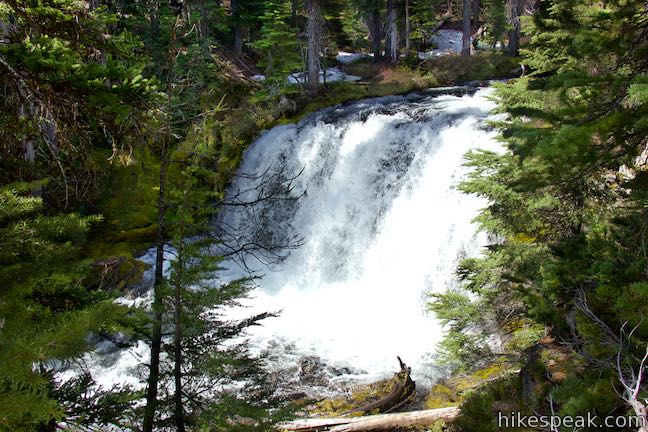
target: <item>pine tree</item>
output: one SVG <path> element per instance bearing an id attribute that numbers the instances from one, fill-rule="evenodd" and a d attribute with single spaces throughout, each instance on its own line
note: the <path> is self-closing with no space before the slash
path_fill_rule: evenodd
<path id="1" fill-rule="evenodd" d="M 505 154 L 483 152 L 470 155 L 467 161 L 475 169 L 461 189 L 487 198 L 490 203 L 478 218 L 481 226 L 499 239 L 485 252 L 485 257 L 463 263 L 460 272 L 466 290 L 480 297 L 450 292 L 439 297 L 435 309 L 457 329 L 498 328 L 510 334 L 522 334 L 527 326 L 543 329 L 522 345 L 508 347 L 510 355 L 523 348 L 522 364 L 533 362 L 531 353 L 542 348 L 537 339 L 544 334 L 561 342 L 573 358 L 571 374 L 565 383 L 551 382 L 533 397 L 534 409 L 555 409 L 558 415 L 583 415 L 589 410 L 625 415 L 645 397 L 645 383 L 639 386 L 633 402 L 627 395 L 615 392 L 615 384 L 638 369 L 648 343 L 648 328 L 640 312 L 648 306 L 646 276 L 645 161 L 648 107 L 644 89 L 648 71 L 645 10 L 639 2 L 602 3 L 556 0 L 543 2 L 526 31 L 532 38 L 529 48 L 521 52 L 534 74 L 498 87 L 500 105 L 511 117 L 499 124 L 508 150 Z M 487 337 L 481 332 L 470 332 L 477 349 L 485 348 Z M 459 358 L 458 345 L 447 344 Z M 541 406 L 548 397 L 555 406 Z M 457 340 L 461 334 L 454 334 L 448 341 Z M 490 315 L 489 324 L 481 322 Z"/>
<path id="2" fill-rule="evenodd" d="M 52 426 L 57 422 L 67 420 L 74 423 L 66 409 L 56 398 L 55 391 L 58 386 L 55 382 L 53 372 L 57 363 L 75 359 L 88 349 L 87 336 L 89 332 L 110 329 L 122 313 L 122 309 L 111 302 L 108 293 L 92 288 L 88 277 L 89 267 L 78 259 L 78 250 L 92 224 L 98 221 L 99 217 L 83 217 L 76 214 L 46 214 L 42 199 L 29 193 L 39 185 L 17 183 L 0 187 L 0 283 L 3 287 L 0 293 L 0 430 L 29 431 Z"/>
<path id="3" fill-rule="evenodd" d="M 262 23 L 259 39 L 252 44 L 253 48 L 263 55 L 263 59 L 260 64 L 265 67 L 267 77 L 266 81 L 270 87 L 272 94 L 277 94 L 286 84 L 286 77 L 297 70 L 303 70 L 304 63 L 301 52 L 297 29 L 291 25 L 292 8 L 289 2 L 282 0 L 273 0 L 265 2 L 264 11 L 261 19 Z"/>
<path id="4" fill-rule="evenodd" d="M 374 61 L 380 60 L 383 56 L 382 45 L 383 33 L 383 19 L 382 17 L 385 12 L 385 0 L 356 0 L 359 8 L 363 13 L 365 17 L 366 24 L 368 28 L 371 45 L 371 50 L 374 57 Z"/>
<path id="5" fill-rule="evenodd" d="M 66 204 L 92 189 L 87 182 L 95 169 L 90 156 L 95 147 L 112 150 L 115 157 L 139 138 L 141 120 L 146 117 L 157 96 L 155 81 L 143 77 L 145 62 L 137 53 L 143 45 L 127 30 L 112 34 L 110 23 L 114 18 L 103 9 L 88 10 L 81 2 L 40 0 L 27 3 L 9 0 L 0 7 L 0 22 L 12 23 L 3 32 L 0 47 L 0 81 L 3 93 L 0 99 L 3 113 L 0 134 L 3 171 L 16 168 L 7 162 L 25 160 L 31 180 L 48 175 L 51 179 L 48 193 L 55 194 Z"/>
<path id="6" fill-rule="evenodd" d="M 308 41 L 307 60 L 307 76 L 308 74 L 307 86 L 312 95 L 316 93 L 319 86 L 320 72 L 320 55 L 323 37 L 323 20 L 321 6 L 318 0 L 307 0 L 307 7 L 308 20 L 307 27 Z"/>
<path id="7" fill-rule="evenodd" d="M 387 61 L 393 64 L 397 64 L 399 57 L 398 23 L 397 10 L 394 0 L 387 0 L 387 24 L 386 55 Z"/>
<path id="8" fill-rule="evenodd" d="M 471 7 L 471 0 L 463 0 L 462 15 L 462 43 L 461 56 L 470 56 L 471 52 L 471 20 L 472 16 Z"/>
<path id="9" fill-rule="evenodd" d="M 224 312 L 240 303 L 254 287 L 250 278 L 223 283 L 219 279 L 220 264 L 223 258 L 218 254 L 219 240 L 213 235 L 211 222 L 218 209 L 217 203 L 220 199 L 217 186 L 219 174 L 212 169 L 219 152 L 203 138 L 204 129 L 196 126 L 171 154 L 175 181 L 166 193 L 167 221 L 167 235 L 166 248 L 174 255 L 169 274 L 159 288 L 162 303 L 160 321 L 162 327 L 169 330 L 169 336 L 161 339 L 161 351 L 155 408 L 156 414 L 153 428 L 174 428 L 178 430 L 241 430 L 260 431 L 273 430 L 277 416 L 283 413 L 271 399 L 273 388 L 267 384 L 261 362 L 250 354 L 248 344 L 244 337 L 247 329 L 274 315 L 267 312 L 240 320 L 227 319 Z M 256 426 L 242 426 L 253 421 Z"/>

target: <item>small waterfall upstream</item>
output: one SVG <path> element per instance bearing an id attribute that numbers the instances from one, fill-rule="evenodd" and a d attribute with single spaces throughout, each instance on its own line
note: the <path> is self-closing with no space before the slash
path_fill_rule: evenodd
<path id="1" fill-rule="evenodd" d="M 263 326 L 254 328 L 250 336 L 256 351 L 268 359 L 270 368 L 291 376 L 297 382 L 306 362 L 328 372 L 323 381 L 310 383 L 311 389 L 321 385 L 324 393 L 332 381 L 348 382 L 359 379 L 373 379 L 391 374 L 397 367 L 397 354 L 412 368 L 412 377 L 421 384 L 434 377 L 433 354 L 442 330 L 438 322 L 426 311 L 427 293 L 442 291 L 456 284 L 455 267 L 463 257 L 476 256 L 487 240 L 471 222 L 485 202 L 479 198 L 462 194 L 455 188 L 468 168 L 462 167 L 464 154 L 471 149 L 500 150 L 494 132 L 486 124 L 495 105 L 488 97 L 493 90 L 455 88 L 361 101 L 316 112 L 297 124 L 278 126 L 264 133 L 247 151 L 229 195 L 239 191 L 238 199 L 254 199 L 258 179 L 249 174 L 265 173 L 284 179 L 294 177 L 289 195 L 300 199 L 262 201 L 247 211 L 226 210 L 220 220 L 239 234 L 237 242 L 277 244 L 288 238 L 302 238 L 302 246 L 288 251 L 284 261 L 269 268 L 250 255 L 245 263 L 251 270 L 263 275 L 246 307 L 232 311 L 233 317 L 268 311 L 281 311 L 280 317 L 267 319 Z M 146 345 L 140 343 L 132 351 L 88 356 L 87 360 L 101 385 L 108 386 L 115 382 L 131 382 L 135 369 L 148 360 Z M 224 277 L 236 277 L 244 274 L 232 260 Z M 151 251 L 141 259 L 152 263 L 155 253 Z M 134 302 L 150 302 L 150 293 Z"/>

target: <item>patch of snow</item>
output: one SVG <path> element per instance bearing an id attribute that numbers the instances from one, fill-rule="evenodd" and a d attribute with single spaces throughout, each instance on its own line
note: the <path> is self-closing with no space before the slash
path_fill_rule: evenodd
<path id="1" fill-rule="evenodd" d="M 259 82 L 265 81 L 266 77 L 267 76 L 260 74 L 256 74 L 258 75 L 254 75 L 250 78 L 253 80 Z"/>
<path id="2" fill-rule="evenodd" d="M 418 55 L 419 59 L 426 60 L 431 58 L 443 56 L 456 53 L 455 51 L 451 50 L 430 50 L 432 51 L 424 52 L 418 52 Z"/>
<path id="3" fill-rule="evenodd" d="M 344 64 L 349 64 L 360 60 L 365 57 L 368 57 L 368 55 L 360 53 L 352 53 L 341 51 L 339 51 L 337 57 L 336 55 L 336 60 L 341 63 Z"/>
<path id="4" fill-rule="evenodd" d="M 462 46 L 462 39 L 463 35 L 461 31 L 447 29 L 443 29 L 437 31 L 432 37 L 430 41 L 436 48 L 426 52 L 419 52 L 418 57 L 423 60 L 461 52 Z M 472 44 L 472 37 L 471 42 Z"/>
<path id="5" fill-rule="evenodd" d="M 462 47 L 462 41 L 463 33 L 457 30 L 444 29 L 436 31 L 431 39 L 431 43 L 433 43 L 437 50 L 443 51 L 450 50 L 460 52 Z"/>
<path id="6" fill-rule="evenodd" d="M 324 72 L 320 70 L 320 75 L 319 80 L 322 84 L 324 81 L 329 82 L 342 82 L 340 81 L 348 82 L 359 81 L 361 77 L 346 74 L 337 67 L 331 68 L 326 68 L 326 81 L 324 78 Z M 290 84 L 300 84 L 306 82 L 306 73 L 293 73 L 286 78 Z"/>

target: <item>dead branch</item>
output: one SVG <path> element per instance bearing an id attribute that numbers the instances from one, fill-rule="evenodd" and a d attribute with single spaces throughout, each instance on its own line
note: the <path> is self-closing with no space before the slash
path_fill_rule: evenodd
<path id="1" fill-rule="evenodd" d="M 647 361 L 648 361 L 648 346 L 647 344 L 645 353 L 638 366 L 627 365 L 623 365 L 623 354 L 625 347 L 629 347 L 632 336 L 639 326 L 641 322 L 631 330 L 626 337 L 624 331 L 627 321 L 622 326 L 620 332 L 620 338 L 621 343 L 617 352 L 616 363 L 618 376 L 619 380 L 623 387 L 623 391 L 620 396 L 633 410 L 637 418 L 641 419 L 641 424 L 637 432 L 648 432 L 648 400 L 640 401 L 639 394 L 641 390 Z"/>

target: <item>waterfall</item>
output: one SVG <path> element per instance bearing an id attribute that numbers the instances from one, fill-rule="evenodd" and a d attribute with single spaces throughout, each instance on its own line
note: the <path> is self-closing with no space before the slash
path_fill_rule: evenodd
<path id="1" fill-rule="evenodd" d="M 271 369 L 284 372 L 282 376 L 296 386 L 303 384 L 304 361 L 327 373 L 322 379 L 311 381 L 303 389 L 328 391 L 332 381 L 373 379 L 391 374 L 397 368 L 396 355 L 412 367 L 412 377 L 420 383 L 434 378 L 433 355 L 442 330 L 438 322 L 426 311 L 427 293 L 440 292 L 456 284 L 455 269 L 461 258 L 478 255 L 486 240 L 471 222 L 485 201 L 456 191 L 456 185 L 466 173 L 462 156 L 471 149 L 499 150 L 494 131 L 486 123 L 495 104 L 488 99 L 491 89 L 470 90 L 457 88 L 360 101 L 317 112 L 297 124 L 279 126 L 269 130 L 247 149 L 229 197 L 242 190 L 237 199 L 254 199 L 259 190 L 257 174 L 264 173 L 279 183 L 263 185 L 268 190 L 285 184 L 285 179 L 295 177 L 285 195 L 299 199 L 263 200 L 251 208 L 225 210 L 220 220 L 238 234 L 235 242 L 281 243 L 285 238 L 303 238 L 303 246 L 289 251 L 282 262 L 269 268 L 250 255 L 244 262 L 251 270 L 263 275 L 246 307 L 232 311 L 233 319 L 267 311 L 282 311 L 279 317 L 265 320 L 263 326 L 254 328 L 250 336 L 256 352 L 267 358 Z M 83 358 L 99 384 L 107 388 L 118 382 L 140 385 L 149 353 L 146 344 L 140 341 L 132 349 L 120 351 L 105 341 Z M 231 260 L 220 278 L 233 278 L 243 275 L 240 266 Z M 119 299 L 124 304 L 151 304 L 150 291 L 139 297 Z M 139 259 L 152 264 L 156 253 L 153 249 Z M 152 283 L 152 268 L 145 273 L 145 282 Z"/>
<path id="2" fill-rule="evenodd" d="M 229 227 L 239 227 L 241 242 L 277 242 L 295 235 L 303 236 L 304 245 L 292 251 L 280 265 L 270 270 L 249 257 L 246 263 L 264 275 L 252 301 L 242 313 L 282 310 L 280 317 L 267 320 L 264 326 L 256 329 L 252 337 L 260 351 L 270 352 L 281 367 L 306 355 L 316 355 L 328 363 L 354 368 L 354 373 L 374 377 L 394 372 L 397 354 L 413 367 L 414 378 L 435 373 L 429 364 L 442 330 L 438 322 L 426 312 L 427 293 L 440 292 L 456 284 L 455 269 L 460 259 L 478 254 L 486 239 L 477 233 L 472 220 L 486 202 L 455 190 L 465 171 L 463 155 L 471 149 L 499 149 L 494 133 L 486 123 L 495 104 L 488 99 L 491 88 L 460 94 L 456 90 L 450 94 L 428 93 L 368 100 L 322 111 L 296 124 L 280 126 L 266 132 L 245 152 L 240 173 L 276 173 L 279 178 L 298 173 L 291 193 L 300 200 L 264 202 L 247 212 L 225 212 L 224 219 Z M 243 174 L 231 188 L 235 191 L 255 190 L 255 180 Z"/>

